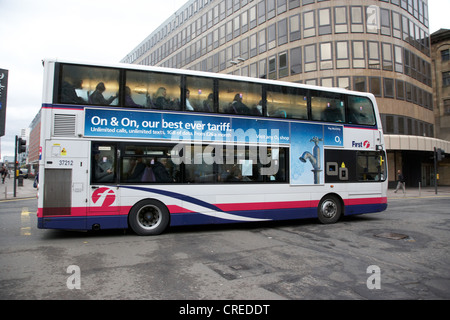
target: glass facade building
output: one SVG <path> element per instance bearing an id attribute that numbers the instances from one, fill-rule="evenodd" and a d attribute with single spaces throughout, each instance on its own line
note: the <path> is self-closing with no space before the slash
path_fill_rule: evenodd
<path id="1" fill-rule="evenodd" d="M 434 124 L 431 59 L 429 31 L 428 0 L 220 0 L 189 0 L 124 58 L 120 62 L 128 63 L 215 72 L 333 87 L 338 87 L 373 93 L 377 99 L 385 133 L 395 135 L 434 137 Z M 402 161 L 393 152 L 390 160 L 401 165 Z M 391 179 L 395 179 L 396 166 L 390 171 Z"/>

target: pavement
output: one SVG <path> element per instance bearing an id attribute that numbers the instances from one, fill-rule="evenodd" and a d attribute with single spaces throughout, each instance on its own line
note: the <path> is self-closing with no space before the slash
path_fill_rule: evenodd
<path id="1" fill-rule="evenodd" d="M 37 189 L 33 187 L 34 179 L 23 179 L 23 186 L 16 186 L 16 196 L 14 197 L 13 189 L 14 185 L 14 178 L 6 178 L 4 184 L 0 183 L 0 201 L 19 199 L 37 199 Z M 394 189 L 388 189 L 388 200 L 404 199 L 411 198 L 443 197 L 450 197 L 450 186 L 438 186 L 436 195 L 434 187 L 414 188 L 406 188 L 406 194 L 400 189 L 396 194 Z"/>
<path id="2" fill-rule="evenodd" d="M 4 183 L 0 183 L 0 202 L 5 200 L 22 199 L 27 199 L 31 198 L 37 199 L 37 189 L 33 187 L 34 179 L 23 179 L 23 186 L 16 186 L 16 195 L 14 198 L 14 179 L 11 175 L 11 178 L 6 178 Z M 18 183 L 18 181 L 15 182 Z"/>

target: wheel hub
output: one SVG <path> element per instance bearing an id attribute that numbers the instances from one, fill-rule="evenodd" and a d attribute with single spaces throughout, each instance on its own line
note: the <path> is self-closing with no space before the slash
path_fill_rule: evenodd
<path id="1" fill-rule="evenodd" d="M 331 218 L 336 215 L 337 211 L 337 207 L 336 204 L 332 201 L 325 201 L 322 206 L 322 211 L 325 217 L 326 216 L 327 218 Z"/>

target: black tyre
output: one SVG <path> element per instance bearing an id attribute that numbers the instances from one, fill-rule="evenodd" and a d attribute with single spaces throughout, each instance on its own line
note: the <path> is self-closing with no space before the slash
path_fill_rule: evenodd
<path id="1" fill-rule="evenodd" d="M 336 196 L 332 195 L 327 195 L 320 201 L 318 209 L 318 218 L 321 223 L 326 224 L 331 224 L 337 222 L 341 216 L 342 212 L 342 205 L 340 200 Z"/>
<path id="2" fill-rule="evenodd" d="M 133 231 L 137 234 L 142 236 L 155 235 L 161 234 L 167 227 L 169 223 L 170 217 L 169 212 L 165 205 L 155 200 L 143 200 L 135 205 L 131 210 L 129 214 L 129 224 Z"/>

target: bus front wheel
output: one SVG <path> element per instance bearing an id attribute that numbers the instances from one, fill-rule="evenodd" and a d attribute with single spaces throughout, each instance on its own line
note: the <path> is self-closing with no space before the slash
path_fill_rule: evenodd
<path id="1" fill-rule="evenodd" d="M 337 222 L 341 216 L 342 212 L 342 205 L 340 200 L 334 195 L 327 195 L 320 201 L 318 209 L 318 218 L 321 223 L 326 224 L 331 224 Z"/>
<path id="2" fill-rule="evenodd" d="M 165 230 L 169 223 L 169 212 L 165 205 L 155 200 L 143 200 L 135 205 L 131 210 L 129 216 L 129 224 L 133 231 L 137 234 L 142 236 L 155 235 L 161 234 Z"/>

